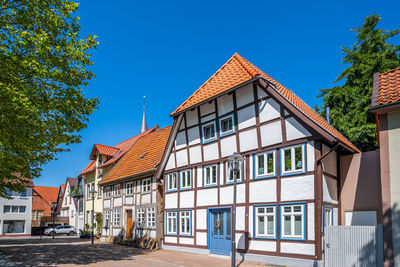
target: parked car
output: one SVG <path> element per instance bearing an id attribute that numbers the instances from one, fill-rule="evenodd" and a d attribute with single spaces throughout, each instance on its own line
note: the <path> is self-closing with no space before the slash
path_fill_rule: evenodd
<path id="1" fill-rule="evenodd" d="M 53 228 L 55 229 L 51 228 L 53 227 L 45 229 L 44 234 L 47 235 L 54 235 L 65 234 L 71 236 L 76 234 L 76 230 L 73 226 L 69 225 L 60 225 L 62 226 L 57 226 Z"/>

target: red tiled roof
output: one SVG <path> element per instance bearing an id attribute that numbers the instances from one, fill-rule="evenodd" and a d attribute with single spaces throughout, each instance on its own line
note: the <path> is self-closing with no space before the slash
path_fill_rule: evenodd
<path id="1" fill-rule="evenodd" d="M 170 126 L 165 128 L 157 130 L 139 138 L 136 143 L 132 146 L 121 160 L 117 164 L 103 179 L 100 183 L 102 184 L 114 181 L 123 178 L 155 170 L 160 161 L 164 151 L 168 137 L 172 127 Z"/>
<path id="2" fill-rule="evenodd" d="M 158 126 L 154 126 L 146 131 L 127 140 L 115 146 L 115 147 L 119 149 L 119 150 L 115 155 L 99 167 L 102 168 L 103 168 L 111 164 L 116 162 L 130 149 L 132 145 L 136 143 L 137 140 L 141 137 L 150 133 L 155 130 Z"/>
<path id="3" fill-rule="evenodd" d="M 38 186 L 37 186 L 34 186 L 33 189 L 44 199 L 49 203 L 56 202 L 58 197 L 59 189 L 59 187 Z"/>
<path id="4" fill-rule="evenodd" d="M 387 71 L 389 72 L 374 74 L 374 84 L 372 100 L 372 107 L 394 103 L 400 101 L 400 67 L 395 69 Z"/>
<path id="5" fill-rule="evenodd" d="M 90 159 L 94 160 L 95 158 L 96 150 L 97 150 L 99 154 L 109 156 L 111 157 L 115 155 L 115 154 L 119 149 L 115 147 L 99 144 L 94 144 L 90 157 Z"/>
<path id="6" fill-rule="evenodd" d="M 84 174 L 90 173 L 91 172 L 95 170 L 95 161 L 93 160 L 89 162 L 89 163 L 84 169 L 78 176 L 78 177 Z"/>
<path id="7" fill-rule="evenodd" d="M 257 76 L 261 76 L 276 85 L 276 90 L 299 110 L 326 131 L 359 153 L 359 150 L 332 126 L 329 124 L 310 107 L 294 93 L 273 79 L 237 53 L 235 53 L 229 60 L 198 89 L 182 104 L 170 115 L 173 116 L 196 105 L 224 92 Z"/>
<path id="8" fill-rule="evenodd" d="M 146 135 L 151 132 L 155 130 L 158 126 L 154 126 L 146 131 L 135 136 L 118 144 L 114 147 L 110 147 L 113 148 L 118 149 L 116 153 L 109 159 L 98 168 L 103 168 L 109 165 L 117 162 L 126 152 L 140 137 Z M 95 160 L 92 160 L 78 176 L 86 174 L 91 172 L 95 170 L 96 168 Z M 97 144 L 95 144 L 92 150 L 91 154 L 91 156 L 94 150 L 94 149 Z M 105 145 L 100 145 L 103 146 Z M 109 147 L 111 146 L 106 146 Z"/>

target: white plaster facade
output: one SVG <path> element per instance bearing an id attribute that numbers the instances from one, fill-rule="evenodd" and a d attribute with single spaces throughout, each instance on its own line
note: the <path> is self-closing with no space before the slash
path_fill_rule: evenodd
<path id="1" fill-rule="evenodd" d="M 77 201 L 71 196 L 70 195 L 71 190 L 73 189 L 73 185 L 71 185 L 70 180 L 71 179 L 75 179 L 76 181 L 76 178 L 68 178 L 66 183 L 65 190 L 61 207 L 60 212 L 60 216 L 63 217 L 68 217 L 69 223 L 69 225 L 74 226 L 77 230 L 77 231 L 81 228 L 78 228 L 78 219 L 79 215 L 77 211 Z"/>
<path id="2" fill-rule="evenodd" d="M 9 192 L 12 199 L 0 198 L 0 235 L 31 235 L 32 209 L 32 188 L 26 188 L 26 193 Z"/>

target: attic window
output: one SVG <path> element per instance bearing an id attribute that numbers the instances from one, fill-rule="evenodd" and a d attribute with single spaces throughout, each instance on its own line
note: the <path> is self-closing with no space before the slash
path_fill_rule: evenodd
<path id="1" fill-rule="evenodd" d="M 143 153 L 140 157 L 141 159 L 145 157 L 147 154 L 148 153 Z"/>

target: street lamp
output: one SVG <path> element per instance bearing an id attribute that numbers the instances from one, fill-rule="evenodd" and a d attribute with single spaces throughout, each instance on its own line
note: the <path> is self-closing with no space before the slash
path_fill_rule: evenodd
<path id="1" fill-rule="evenodd" d="M 53 234 L 53 240 L 55 237 L 55 232 L 54 228 L 55 222 L 55 211 L 57 203 L 56 202 L 52 202 L 51 204 L 52 212 L 53 210 L 52 214 L 53 224 L 52 222 Z"/>
<path id="2" fill-rule="evenodd" d="M 91 194 L 92 198 L 92 226 L 91 224 L 92 232 L 92 244 L 94 244 L 94 204 L 95 194 L 98 192 L 93 188 L 89 193 Z"/>
<path id="3" fill-rule="evenodd" d="M 242 162 L 244 158 L 238 152 L 234 152 L 231 156 L 228 157 L 228 163 L 231 170 L 232 170 L 234 183 L 233 200 L 232 222 L 232 244 L 231 263 L 231 267 L 235 267 L 236 255 L 236 238 L 235 234 L 236 228 L 236 212 L 237 180 L 237 173 L 240 172 L 240 167 Z"/>

